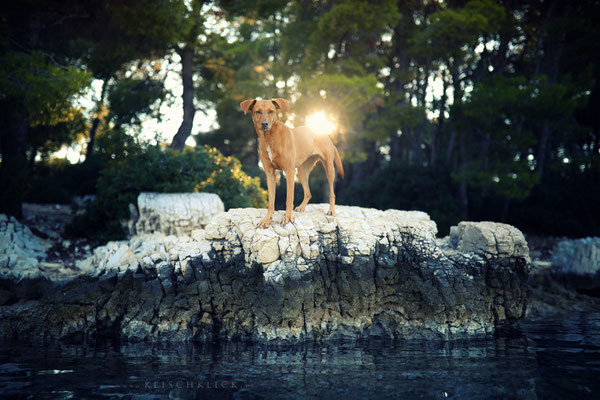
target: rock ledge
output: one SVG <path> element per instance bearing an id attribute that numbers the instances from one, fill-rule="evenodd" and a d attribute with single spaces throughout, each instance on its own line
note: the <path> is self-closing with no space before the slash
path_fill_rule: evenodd
<path id="1" fill-rule="evenodd" d="M 112 242 L 98 249 L 80 267 L 85 273 L 61 285 L 49 284 L 35 298 L 22 296 L 12 304 L 0 308 L 0 336 L 68 339 L 107 335 L 133 340 L 204 341 L 219 340 L 248 340 L 265 342 L 346 339 L 354 340 L 375 337 L 398 339 L 455 339 L 491 334 L 498 325 L 524 317 L 528 299 L 526 283 L 529 260 L 527 245 L 521 233 L 511 226 L 493 223 L 461 223 L 448 239 L 436 240 L 437 227 L 427 214 L 414 211 L 380 210 L 338 206 L 336 217 L 326 217 L 327 204 L 309 205 L 304 213 L 295 213 L 295 223 L 281 226 L 282 212 L 277 212 L 269 229 L 255 228 L 265 211 L 256 209 L 233 209 L 215 216 L 205 230 L 193 230 L 189 236 L 141 235 L 124 242 Z"/>

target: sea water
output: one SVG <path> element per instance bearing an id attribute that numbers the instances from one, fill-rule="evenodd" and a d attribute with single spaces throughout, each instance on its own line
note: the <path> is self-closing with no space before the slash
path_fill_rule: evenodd
<path id="1" fill-rule="evenodd" d="M 91 345 L 54 343 L 43 346 L 20 343 L 0 343 L 0 398 L 62 399 L 79 398 L 160 399 L 164 398 L 203 399 L 380 399 L 600 399 L 600 313 L 577 313 L 565 317 L 534 322 L 525 322 L 490 339 L 451 342 L 435 341 L 384 341 L 374 340 L 358 343 L 335 343 L 294 346 L 270 346 L 244 343 L 224 344 L 130 344 L 102 342 Z"/>

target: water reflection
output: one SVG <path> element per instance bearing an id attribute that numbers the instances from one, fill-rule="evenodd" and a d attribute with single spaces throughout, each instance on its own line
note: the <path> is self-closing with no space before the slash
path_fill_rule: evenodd
<path id="1" fill-rule="evenodd" d="M 0 394 L 4 397 L 69 398 L 212 398 L 216 399 L 295 398 L 393 399 L 400 398 L 478 399 L 501 398 L 596 398 L 600 391 L 597 378 L 600 374 L 600 314 L 577 314 L 563 320 L 522 324 L 520 329 L 502 333 L 494 339 L 457 342 L 398 342 L 372 341 L 358 344 L 340 343 L 336 344 L 277 347 L 239 343 L 222 345 L 162 345 L 100 343 L 93 346 L 54 344 L 42 348 L 28 345 L 0 344 Z"/>

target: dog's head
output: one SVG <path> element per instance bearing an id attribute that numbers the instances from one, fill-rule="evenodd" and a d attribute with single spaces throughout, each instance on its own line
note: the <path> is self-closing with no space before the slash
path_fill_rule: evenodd
<path id="1" fill-rule="evenodd" d="M 254 124 L 256 128 L 265 131 L 270 130 L 277 119 L 277 110 L 288 111 L 289 109 L 289 102 L 281 97 L 276 99 L 266 100 L 259 100 L 253 99 L 244 101 L 239 104 L 245 115 L 246 114 L 251 111 Z"/>

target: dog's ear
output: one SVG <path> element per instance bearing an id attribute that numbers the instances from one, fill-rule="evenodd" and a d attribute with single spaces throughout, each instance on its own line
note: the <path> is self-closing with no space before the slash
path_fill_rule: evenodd
<path id="1" fill-rule="evenodd" d="M 255 104 L 257 100 L 255 99 L 251 99 L 253 100 L 246 100 L 240 103 L 240 106 L 244 113 L 245 114 L 247 114 L 252 109 Z"/>
<path id="2" fill-rule="evenodd" d="M 289 102 L 286 100 L 282 98 L 278 98 L 276 99 L 271 99 L 272 103 L 274 104 L 277 109 L 280 109 L 285 112 L 289 111 Z"/>

